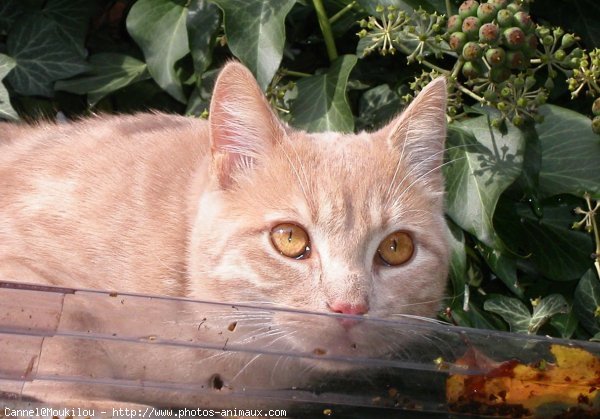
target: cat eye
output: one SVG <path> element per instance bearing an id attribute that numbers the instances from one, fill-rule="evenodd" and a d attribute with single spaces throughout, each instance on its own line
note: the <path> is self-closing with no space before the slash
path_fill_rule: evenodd
<path id="1" fill-rule="evenodd" d="M 377 253 L 381 261 L 385 264 L 391 266 L 398 266 L 408 261 L 412 257 L 414 250 L 414 246 L 412 238 L 407 232 L 397 231 L 387 236 L 380 244 L 377 250 Z"/>
<path id="2" fill-rule="evenodd" d="M 290 223 L 284 223 L 276 225 L 272 230 L 270 234 L 272 243 L 276 250 L 285 256 L 292 258 L 299 259 L 307 257 L 310 251 L 310 242 L 307 232 L 300 226 Z"/>

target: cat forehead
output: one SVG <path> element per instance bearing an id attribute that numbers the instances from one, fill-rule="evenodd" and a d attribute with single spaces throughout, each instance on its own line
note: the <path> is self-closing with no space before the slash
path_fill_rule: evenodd
<path id="1" fill-rule="evenodd" d="M 312 160 L 313 164 L 330 168 L 330 170 L 355 171 L 363 170 L 368 166 L 384 167 L 383 161 L 397 161 L 390 145 L 375 134 L 363 132 L 356 134 L 347 134 L 335 132 L 324 132 L 322 133 L 297 133 L 288 138 L 288 144 L 290 148 L 298 150 L 305 160 Z"/>
<path id="2" fill-rule="evenodd" d="M 392 182 L 401 180 L 406 169 L 405 162 L 400 161 L 398 151 L 382 138 L 372 133 L 345 134 L 332 132 L 311 134 L 300 133 L 296 138 L 289 138 L 287 154 L 292 157 L 298 151 L 299 161 L 292 158 L 284 160 L 289 169 L 289 178 L 297 187 L 299 200 L 295 203 L 301 207 L 303 201 L 312 219 L 319 223 L 325 222 L 330 228 L 347 228 L 357 223 L 365 225 L 385 225 L 387 221 L 395 219 L 410 205 L 396 199 L 401 192 Z"/>

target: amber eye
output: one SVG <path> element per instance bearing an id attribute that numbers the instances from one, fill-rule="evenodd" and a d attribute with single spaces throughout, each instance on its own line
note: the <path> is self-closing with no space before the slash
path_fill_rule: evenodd
<path id="1" fill-rule="evenodd" d="M 386 264 L 392 266 L 398 266 L 408 261 L 411 257 L 414 251 L 414 245 L 411 237 L 407 232 L 398 231 L 387 236 L 381 243 L 378 248 L 377 252 L 382 261 Z"/>
<path id="2" fill-rule="evenodd" d="M 307 256 L 310 250 L 310 244 L 308 234 L 303 228 L 291 223 L 282 223 L 274 227 L 271 231 L 271 240 L 276 250 L 280 252 L 281 254 L 291 258 L 302 258 Z"/>

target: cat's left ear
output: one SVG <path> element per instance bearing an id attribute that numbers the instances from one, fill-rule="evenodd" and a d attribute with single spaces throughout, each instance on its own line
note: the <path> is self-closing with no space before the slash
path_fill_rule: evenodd
<path id="1" fill-rule="evenodd" d="M 440 167 L 443 161 L 444 145 L 446 134 L 446 112 L 447 90 L 445 78 L 439 77 L 430 82 L 417 96 L 404 112 L 379 131 L 380 135 L 386 138 L 388 142 L 395 150 L 400 159 L 406 161 L 410 170 L 415 176 L 420 178 L 435 191 L 441 191 L 443 183 Z"/>
<path id="2" fill-rule="evenodd" d="M 225 187 L 230 185 L 237 171 L 252 168 L 258 159 L 268 153 L 268 149 L 285 134 L 284 128 L 274 113 L 250 71 L 240 63 L 230 61 L 222 70 L 216 82 L 211 103 L 209 117 L 211 149 L 213 157 L 213 168 L 219 181 L 220 186 Z"/>

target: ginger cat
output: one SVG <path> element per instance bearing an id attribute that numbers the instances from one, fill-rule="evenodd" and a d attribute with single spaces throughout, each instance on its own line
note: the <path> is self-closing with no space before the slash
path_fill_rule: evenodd
<path id="1" fill-rule="evenodd" d="M 331 132 L 312 134 L 296 130 L 278 121 L 249 71 L 239 63 L 229 63 L 223 68 L 215 87 L 208 121 L 166 114 L 141 114 L 130 116 L 98 116 L 67 124 L 42 123 L 32 126 L 0 124 L 0 280 L 92 289 L 186 297 L 193 299 L 283 307 L 323 313 L 339 313 L 390 319 L 400 315 L 433 316 L 439 307 L 445 287 L 449 255 L 443 211 L 443 182 L 441 168 L 446 128 L 446 84 L 440 77 L 429 84 L 403 113 L 375 133 L 345 134 Z M 359 323 L 323 320 L 322 325 L 293 325 L 295 332 L 286 337 L 290 347 L 312 350 L 318 337 L 320 346 L 350 338 L 362 341 L 365 354 L 389 349 L 391 336 L 371 335 Z M 286 328 L 285 315 L 272 318 L 273 327 Z"/>

